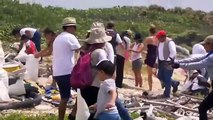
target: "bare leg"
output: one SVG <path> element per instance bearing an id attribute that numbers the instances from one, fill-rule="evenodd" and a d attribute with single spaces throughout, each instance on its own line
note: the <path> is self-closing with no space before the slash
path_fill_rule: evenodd
<path id="1" fill-rule="evenodd" d="M 152 90 L 152 84 L 153 82 L 152 77 L 153 71 L 152 73 L 152 68 L 151 67 L 147 65 L 148 81 L 149 89 L 151 92 Z"/>
<path id="2" fill-rule="evenodd" d="M 135 78 L 135 87 L 139 86 L 138 85 L 138 80 L 137 71 L 135 70 L 133 70 Z"/>
<path id="3" fill-rule="evenodd" d="M 66 110 L 68 99 L 61 99 L 60 104 L 58 109 L 59 113 L 59 119 L 57 120 L 64 120 L 64 115 L 65 117 Z"/>
<path id="4" fill-rule="evenodd" d="M 137 76 L 138 80 L 139 87 L 142 87 L 143 80 L 141 74 L 141 70 L 138 70 L 137 73 L 138 78 Z"/>

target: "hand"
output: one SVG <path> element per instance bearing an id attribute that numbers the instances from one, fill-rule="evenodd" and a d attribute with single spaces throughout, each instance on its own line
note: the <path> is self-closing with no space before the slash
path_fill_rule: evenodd
<path id="1" fill-rule="evenodd" d="M 35 53 L 34 56 L 35 58 L 39 58 L 40 56 L 40 54 L 39 53 Z"/>
<path id="2" fill-rule="evenodd" d="M 91 113 L 96 111 L 97 109 L 97 105 L 95 103 L 93 106 L 92 104 L 89 108 L 89 110 Z"/>
<path id="3" fill-rule="evenodd" d="M 158 63 L 155 63 L 154 66 L 155 69 L 159 68 L 158 67 Z"/>
<path id="4" fill-rule="evenodd" d="M 169 57 L 170 60 L 168 64 L 171 65 L 172 65 L 176 62 L 174 62 L 175 60 L 173 58 Z"/>
<path id="5" fill-rule="evenodd" d="M 115 103 L 110 102 L 105 105 L 105 109 L 110 110 L 110 108 L 115 107 Z"/>
<path id="6" fill-rule="evenodd" d="M 176 69 L 180 67 L 179 63 L 174 63 L 171 65 L 173 69 L 174 67 Z"/>
<path id="7" fill-rule="evenodd" d="M 169 66 L 170 64 L 172 68 L 176 68 L 175 69 L 180 67 L 179 63 L 176 63 L 174 59 L 170 57 L 169 57 L 171 61 L 169 62 Z"/>

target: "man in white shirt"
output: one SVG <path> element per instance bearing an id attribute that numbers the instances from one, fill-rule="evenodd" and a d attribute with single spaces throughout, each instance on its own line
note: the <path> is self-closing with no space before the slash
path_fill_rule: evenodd
<path id="1" fill-rule="evenodd" d="M 132 33 L 130 30 L 127 30 L 121 33 L 122 45 L 122 46 L 120 45 L 116 47 L 116 87 L 122 88 L 123 78 L 124 67 L 125 61 L 125 54 L 127 51 L 128 49 L 129 51 L 130 43 L 131 40 L 130 40 Z"/>
<path id="2" fill-rule="evenodd" d="M 204 46 L 199 43 L 197 43 L 193 45 L 192 50 L 192 54 L 200 54 L 201 55 L 206 54 L 206 51 L 204 47 L 202 47 Z"/>
<path id="3" fill-rule="evenodd" d="M 115 27 L 115 23 L 112 21 L 111 21 L 107 23 L 106 30 L 107 35 L 108 35 L 112 37 L 111 41 L 108 42 L 111 43 L 112 46 L 114 51 L 115 57 L 115 62 L 114 62 L 116 66 L 116 87 L 122 88 L 123 74 L 123 66 L 125 65 L 122 65 L 124 61 L 122 56 L 119 55 L 119 51 L 120 52 L 117 48 L 124 49 L 123 41 L 122 40 L 119 34 L 116 32 Z M 120 64 L 118 63 L 123 62 Z M 119 82 L 119 83 L 117 82 L 118 80 Z"/>
<path id="4" fill-rule="evenodd" d="M 171 60 L 171 57 L 173 60 L 176 56 L 176 46 L 174 42 L 171 38 L 168 38 L 165 31 L 163 29 L 156 34 L 156 37 L 159 41 L 160 42 L 158 48 L 158 77 L 165 88 L 165 89 L 164 93 L 162 97 L 168 98 L 170 97 L 170 93 L 171 85 L 173 88 L 173 92 L 175 93 L 177 91 L 179 83 L 178 81 L 172 80 L 173 69 L 169 66 L 169 64 Z"/>
<path id="5" fill-rule="evenodd" d="M 56 81 L 58 85 L 61 98 L 60 104 L 59 107 L 59 120 L 64 120 L 64 116 L 66 111 L 67 101 L 69 100 L 70 96 L 70 92 L 71 88 L 70 83 L 70 75 L 75 63 L 74 56 L 75 51 L 77 51 L 80 47 L 80 45 L 77 39 L 74 35 L 74 34 L 76 30 L 76 19 L 71 17 L 64 18 L 62 27 L 63 28 L 63 32 L 57 36 L 53 43 L 53 77 L 55 81 Z"/>

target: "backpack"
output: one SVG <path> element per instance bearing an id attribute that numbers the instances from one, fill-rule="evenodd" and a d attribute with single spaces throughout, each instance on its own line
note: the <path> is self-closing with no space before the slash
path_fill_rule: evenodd
<path id="1" fill-rule="evenodd" d="M 74 67 L 71 73 L 71 76 L 70 81 L 71 87 L 75 89 L 80 88 L 80 89 L 85 88 L 91 85 L 93 81 L 94 78 L 92 74 L 92 69 L 91 58 L 91 54 L 94 50 L 98 49 L 97 46 L 96 48 L 92 48 L 90 49 L 86 52 L 81 55 L 78 60 L 76 65 Z"/>
<path id="2" fill-rule="evenodd" d="M 116 46 L 118 45 L 116 41 L 117 33 L 117 31 L 116 33 L 113 29 L 113 31 L 106 31 L 106 33 L 107 35 L 112 37 L 111 41 L 108 42 L 111 43 L 112 46 L 115 54 L 116 54 Z"/>

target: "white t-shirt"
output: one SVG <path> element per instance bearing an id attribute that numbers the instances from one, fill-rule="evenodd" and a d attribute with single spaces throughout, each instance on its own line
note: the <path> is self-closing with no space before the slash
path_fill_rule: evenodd
<path id="1" fill-rule="evenodd" d="M 131 55 L 130 60 L 133 61 L 134 61 L 138 59 L 142 58 L 142 57 L 141 53 L 131 52 Z M 142 44 L 140 43 L 141 44 L 137 43 L 139 44 L 136 43 L 135 42 L 133 47 L 132 50 L 137 51 L 139 46 Z"/>
<path id="2" fill-rule="evenodd" d="M 106 41 L 104 48 L 102 49 L 97 49 L 92 52 L 91 57 L 91 62 L 93 66 L 94 66 L 101 61 L 104 60 L 108 59 L 109 60 L 113 63 L 114 63 L 114 52 L 111 44 L 107 42 Z M 92 84 L 92 86 L 99 87 L 100 85 L 100 81 L 96 75 L 96 72 L 98 71 L 94 70 L 94 72 L 93 72 L 95 77 L 94 80 Z"/>
<path id="3" fill-rule="evenodd" d="M 114 102 L 114 107 L 112 107 L 110 111 L 106 111 L 105 109 L 105 105 L 109 102 L 110 102 L 111 98 L 111 95 L 109 93 L 110 91 L 115 90 L 116 90 L 115 80 L 113 79 L 107 79 L 105 80 L 101 83 L 100 88 L 98 93 L 97 102 L 97 109 L 96 113 L 94 117 L 96 118 L 100 113 L 105 112 L 110 112 L 111 114 L 114 113 L 118 113 L 117 106 L 116 108 L 115 104 Z"/>
<path id="4" fill-rule="evenodd" d="M 174 58 L 176 57 L 176 46 L 174 42 L 175 41 L 170 41 L 168 44 L 170 53 L 169 57 Z M 166 61 L 170 61 L 170 58 L 169 58 L 166 60 L 165 60 L 163 55 L 164 51 L 163 53 L 164 43 L 166 42 L 161 42 L 159 43 L 158 52 L 159 56 L 159 60 Z M 169 39 L 168 37 L 167 39 Z"/>
<path id="5" fill-rule="evenodd" d="M 67 32 L 63 32 L 57 36 L 53 43 L 53 76 L 59 76 L 64 75 L 71 74 L 71 72 L 74 66 L 75 62 L 74 58 L 74 54 L 75 50 L 80 48 L 81 47 L 76 37 L 73 35 Z"/>
<path id="6" fill-rule="evenodd" d="M 25 34 L 26 31 L 30 31 L 31 37 L 30 35 L 31 39 L 34 35 L 34 34 L 37 30 L 38 29 L 30 28 L 23 28 L 20 30 L 20 34 L 21 36 Z"/>
<path id="7" fill-rule="evenodd" d="M 204 47 L 202 47 L 204 46 L 198 43 L 194 45 L 192 49 L 192 54 L 206 54 L 206 51 Z"/>

